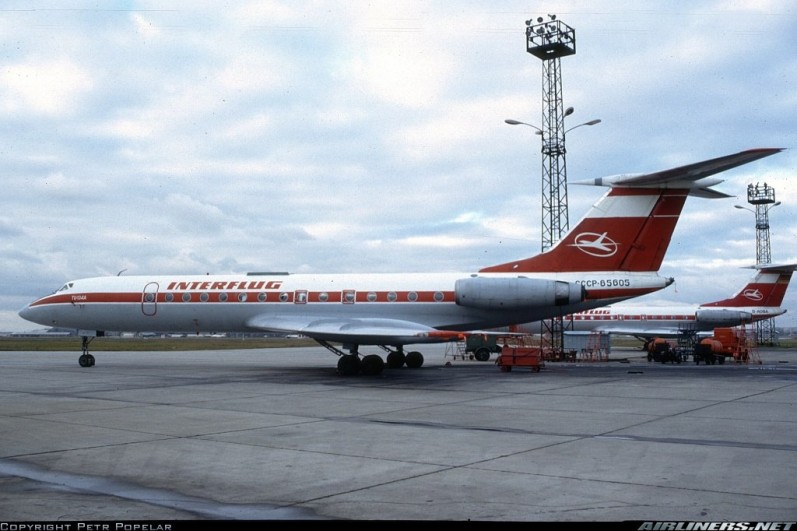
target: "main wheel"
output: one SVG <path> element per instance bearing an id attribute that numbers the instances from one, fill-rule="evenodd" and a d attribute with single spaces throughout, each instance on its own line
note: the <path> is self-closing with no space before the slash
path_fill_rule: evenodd
<path id="1" fill-rule="evenodd" d="M 378 354 L 365 355 L 360 362 L 360 370 L 363 375 L 377 375 L 383 372 L 384 366 L 384 361 Z"/>
<path id="2" fill-rule="evenodd" d="M 403 352 L 395 351 L 391 351 L 387 356 L 387 366 L 390 368 L 401 368 L 405 363 L 405 356 Z"/>
<path id="3" fill-rule="evenodd" d="M 419 368 L 423 365 L 424 359 L 422 353 L 415 351 L 413 351 L 406 354 L 406 358 L 405 361 L 408 368 Z"/>
<path id="4" fill-rule="evenodd" d="M 350 376 L 357 375 L 360 371 L 360 358 L 355 354 L 351 354 L 349 355 L 344 355 L 340 356 L 337 366 L 338 373 L 345 376 Z"/>

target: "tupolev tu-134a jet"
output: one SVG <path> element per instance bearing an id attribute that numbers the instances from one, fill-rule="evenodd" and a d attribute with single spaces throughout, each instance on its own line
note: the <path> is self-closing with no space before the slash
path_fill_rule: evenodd
<path id="1" fill-rule="evenodd" d="M 107 331 L 188 332 L 278 332 L 308 336 L 338 355 L 338 370 L 343 374 L 380 374 L 386 361 L 376 353 L 360 357 L 359 345 L 377 345 L 386 350 L 388 367 L 420 367 L 424 361 L 420 351 L 404 352 L 405 345 L 458 341 L 473 333 L 484 334 L 493 329 L 576 313 L 660 290 L 674 281 L 659 275 L 658 271 L 687 197 L 722 198 L 731 196 L 710 188 L 723 181 L 710 176 L 780 152 L 779 148 L 754 149 L 649 174 L 626 174 L 580 182 L 609 188 L 580 221 L 551 248 L 535 256 L 462 273 L 362 274 L 309 274 L 259 273 L 216 275 L 110 276 L 69 281 L 55 292 L 32 302 L 19 312 L 22 318 L 46 326 L 78 329 L 84 338 L 80 366 L 94 366 L 94 358 L 88 351 L 88 340 Z"/>

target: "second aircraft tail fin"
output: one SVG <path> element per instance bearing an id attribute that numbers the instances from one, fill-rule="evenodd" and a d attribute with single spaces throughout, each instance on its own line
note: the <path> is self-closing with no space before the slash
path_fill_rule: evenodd
<path id="1" fill-rule="evenodd" d="M 757 266 L 758 272 L 745 286 L 731 297 L 726 299 L 702 304 L 703 307 L 749 307 L 753 306 L 777 308 L 781 305 L 793 273 L 797 268 L 797 264 L 779 265 L 767 265 Z"/>

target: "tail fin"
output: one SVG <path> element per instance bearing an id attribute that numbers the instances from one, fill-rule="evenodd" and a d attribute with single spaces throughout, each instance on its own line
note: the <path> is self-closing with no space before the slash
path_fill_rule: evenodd
<path id="1" fill-rule="evenodd" d="M 754 278 L 733 296 L 722 300 L 702 304 L 703 307 L 749 307 L 753 306 L 777 308 L 781 305 L 793 273 L 797 268 L 797 263 L 788 265 L 768 265 L 758 266 L 758 271 Z"/>
<path id="2" fill-rule="evenodd" d="M 778 148 L 749 150 L 676 168 L 648 174 L 627 174 L 575 183 L 611 187 L 578 224 L 550 249 L 534 257 L 483 268 L 480 272 L 519 272 L 652 271 L 659 270 L 687 196 L 691 195 L 706 198 L 725 198 L 731 196 L 709 188 L 723 180 L 707 177 L 779 152 Z"/>

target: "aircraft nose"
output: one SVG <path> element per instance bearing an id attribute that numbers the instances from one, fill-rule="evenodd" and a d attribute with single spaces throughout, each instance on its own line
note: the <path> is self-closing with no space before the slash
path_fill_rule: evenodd
<path id="1" fill-rule="evenodd" d="M 19 310 L 18 315 L 24 319 L 29 320 L 31 320 L 29 318 L 31 315 L 32 311 L 29 305 L 28 305 Z"/>
<path id="2" fill-rule="evenodd" d="M 36 319 L 37 311 L 31 305 L 27 305 L 18 312 L 18 315 L 27 321 L 36 322 L 39 324 Z"/>

